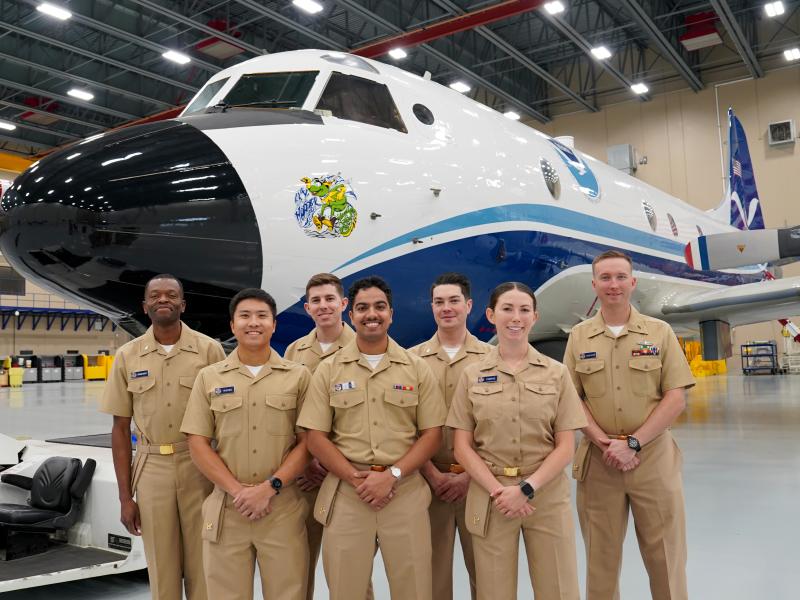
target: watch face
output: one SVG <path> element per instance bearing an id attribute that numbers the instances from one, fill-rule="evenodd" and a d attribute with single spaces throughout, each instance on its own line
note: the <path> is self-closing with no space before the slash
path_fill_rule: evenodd
<path id="1" fill-rule="evenodd" d="M 400 468 L 396 467 L 391 467 L 390 470 L 391 473 L 395 478 L 400 479 L 401 475 L 401 471 Z"/>
<path id="2" fill-rule="evenodd" d="M 280 489 L 282 486 L 282 480 L 274 476 L 271 480 L 271 484 L 274 489 Z"/>
<path id="3" fill-rule="evenodd" d="M 629 437 L 627 441 L 628 443 L 629 448 L 636 450 L 638 450 L 640 447 L 639 441 L 632 437 Z"/>

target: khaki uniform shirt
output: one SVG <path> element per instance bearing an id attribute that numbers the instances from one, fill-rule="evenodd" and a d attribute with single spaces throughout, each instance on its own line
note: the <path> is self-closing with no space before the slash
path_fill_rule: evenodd
<path id="1" fill-rule="evenodd" d="M 340 349 L 354 340 L 355 334 L 351 327 L 343 322 L 343 329 L 339 336 L 324 353 L 317 338 L 317 328 L 313 329 L 309 334 L 295 341 L 288 346 L 284 354 L 284 358 L 301 364 L 305 366 L 313 373 L 322 360 L 334 354 Z"/>
<path id="2" fill-rule="evenodd" d="M 640 313 L 632 306 L 628 322 L 616 338 L 607 326 L 600 311 L 593 317 L 573 327 L 566 349 L 564 361 L 569 370 L 579 394 L 585 398 L 592 415 L 600 428 L 607 434 L 626 435 L 634 433 L 647 419 L 667 390 L 692 387 L 695 382 L 684 354 L 671 327 L 665 322 Z"/>
<path id="3" fill-rule="evenodd" d="M 490 345 L 481 341 L 468 332 L 464 343 L 452 359 L 441 345 L 437 333 L 428 341 L 409 349 L 410 352 L 422 357 L 431 369 L 443 395 L 447 409 L 449 412 L 456 386 L 465 367 L 483 358 L 490 349 Z M 444 464 L 453 464 L 457 462 L 453 450 L 453 430 L 449 427 L 443 427 L 443 444 L 431 460 L 435 463 Z"/>
<path id="4" fill-rule="evenodd" d="M 331 433 L 331 440 L 350 462 L 364 464 L 391 465 L 404 456 L 417 439 L 419 431 L 444 425 L 446 415 L 445 405 L 438 385 L 429 368 L 422 359 L 408 352 L 390 338 L 386 353 L 374 370 L 360 352 L 355 340 L 319 365 L 315 373 L 298 423 L 301 427 Z"/>
<path id="5" fill-rule="evenodd" d="M 151 326 L 144 335 L 129 342 L 118 349 L 100 406 L 102 412 L 122 417 L 132 417 L 145 442 L 155 445 L 177 443 L 187 439 L 180 431 L 180 426 L 196 376 L 202 368 L 224 359 L 225 355 L 220 343 L 182 324 L 180 338 L 168 354 L 156 340 Z"/>
<path id="6" fill-rule="evenodd" d="M 587 423 L 579 398 L 565 366 L 529 347 L 526 365 L 515 373 L 501 359 L 497 348 L 493 347 L 483 359 L 467 367 L 463 372 L 456 391 L 447 421 L 447 426 L 473 432 L 475 449 L 483 460 L 495 466 L 526 466 L 531 473 L 555 449 L 555 432 L 584 428 Z"/>
<path id="7" fill-rule="evenodd" d="M 311 376 L 309 371 L 303 366 L 281 358 L 276 351 L 271 350 L 269 360 L 255 377 L 240 360 L 237 349 L 225 360 L 203 369 L 197 377 L 181 427 L 183 433 L 199 435 L 217 440 L 217 452 L 234 477 L 243 484 L 257 484 L 263 482 L 277 470 L 296 443 L 296 418 L 302 406 Z"/>

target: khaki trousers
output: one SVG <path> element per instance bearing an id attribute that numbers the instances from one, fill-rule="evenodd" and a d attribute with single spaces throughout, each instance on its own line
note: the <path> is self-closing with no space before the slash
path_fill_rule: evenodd
<path id="1" fill-rule="evenodd" d="M 302 490 L 300 493 L 305 504 L 307 512 L 306 525 L 306 531 L 309 553 L 309 561 L 306 600 L 313 600 L 314 596 L 315 582 L 315 572 L 320 553 L 323 530 L 323 526 L 314 518 L 314 507 L 319 490 L 319 487 L 307 492 Z"/>
<path id="2" fill-rule="evenodd" d="M 473 543 L 477 580 L 477 600 L 517 600 L 519 534 L 523 536 L 528 563 L 528 567 L 536 600 L 580 600 L 574 525 L 572 516 L 570 486 L 566 475 L 561 473 L 552 481 L 536 492 L 533 504 L 536 509 L 534 513 L 524 518 L 506 518 L 492 505 L 489 510 L 486 537 L 473 536 Z M 516 485 L 520 478 L 501 477 L 497 479 L 504 485 Z"/>
<path id="3" fill-rule="evenodd" d="M 170 455 L 147 454 L 136 485 L 136 500 L 139 507 L 143 542 L 153 600 L 182 600 L 184 584 L 187 600 L 206 600 L 207 596 L 203 570 L 201 533 L 202 527 L 201 507 L 204 500 L 214 486 L 200 473 L 192 462 L 188 450 Z"/>
<path id="4" fill-rule="evenodd" d="M 641 554 L 650 579 L 650 586 L 653 600 L 687 600 L 686 565 L 687 560 L 684 499 L 681 473 L 682 457 L 671 434 L 669 430 L 645 446 L 639 453 L 641 465 L 632 471 L 624 473 L 603 463 L 601 450 L 592 444 L 585 478 L 577 486 L 577 508 L 587 556 L 587 600 L 616 600 L 620 599 L 619 578 L 621 568 L 623 544 L 627 528 L 629 508 L 632 512 Z"/>
<path id="5" fill-rule="evenodd" d="M 252 600 L 255 563 L 258 562 L 264 600 L 305 600 L 308 563 L 308 549 L 305 524 L 306 520 L 306 506 L 296 485 L 281 489 L 280 495 L 273 497 L 271 504 L 272 510 L 267 516 L 256 521 L 251 521 L 240 514 L 233 505 L 233 498 L 226 495 L 221 522 L 218 542 L 203 540 L 203 555 L 208 593 L 211 600 Z"/>
<path id="6" fill-rule="evenodd" d="M 453 567 L 455 536 L 457 530 L 462 549 L 464 560 L 469 576 L 471 595 L 472 600 L 476 599 L 475 569 L 471 534 L 467 531 L 465 521 L 465 499 L 455 503 L 446 503 L 433 494 L 429 510 L 431 531 L 432 553 L 433 598 L 437 600 L 453 600 Z"/>
<path id="7" fill-rule="evenodd" d="M 431 499 L 430 488 L 418 472 L 401 480 L 393 500 L 382 510 L 376 511 L 359 499 L 355 489 L 346 482 L 340 482 L 327 525 L 324 529 L 322 553 L 324 569 L 330 592 L 330 600 L 352 600 L 366 597 L 370 581 L 377 543 L 380 547 L 393 600 L 432 600 L 431 553 L 431 539 L 428 510 Z"/>

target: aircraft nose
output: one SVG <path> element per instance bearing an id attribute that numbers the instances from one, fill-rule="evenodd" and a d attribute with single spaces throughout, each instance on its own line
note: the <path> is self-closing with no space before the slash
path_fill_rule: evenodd
<path id="1" fill-rule="evenodd" d="M 171 273 L 183 282 L 187 304 L 186 322 L 203 321 L 207 334 L 229 337 L 227 302 L 240 288 L 261 286 L 262 254 L 258 227 L 251 201 L 235 169 L 220 148 L 199 129 L 175 119 L 137 126 L 93 137 L 43 158 L 18 177 L 0 201 L 0 250 L 17 270 L 33 281 L 54 289 L 80 303 L 88 304 L 118 318 L 126 329 L 139 332 L 150 323 L 140 309 L 144 284 L 155 274 Z"/>

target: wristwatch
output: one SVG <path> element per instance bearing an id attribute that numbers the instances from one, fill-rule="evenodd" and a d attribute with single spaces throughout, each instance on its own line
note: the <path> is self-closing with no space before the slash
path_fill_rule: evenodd
<path id="1" fill-rule="evenodd" d="M 401 479 L 402 473 L 401 469 L 399 467 L 392 465 L 394 466 L 389 467 L 389 470 L 393 477 L 398 481 Z"/>
<path id="2" fill-rule="evenodd" d="M 641 445 L 638 439 L 631 435 L 630 434 L 627 438 L 628 447 L 634 450 L 638 453 L 641 449 Z"/>
<path id="3" fill-rule="evenodd" d="M 522 480 L 518 484 L 523 494 L 527 496 L 529 501 L 534 498 L 535 491 L 532 485 L 526 480 Z"/>
<path id="4" fill-rule="evenodd" d="M 276 495 L 279 495 L 283 484 L 282 480 L 275 476 L 273 476 L 268 479 L 268 481 L 270 484 Z"/>

